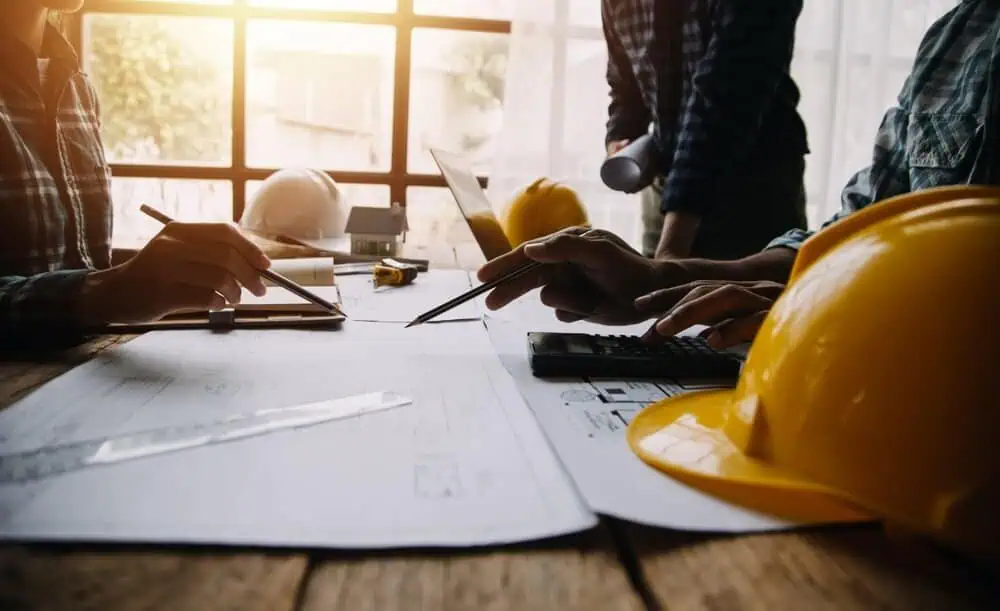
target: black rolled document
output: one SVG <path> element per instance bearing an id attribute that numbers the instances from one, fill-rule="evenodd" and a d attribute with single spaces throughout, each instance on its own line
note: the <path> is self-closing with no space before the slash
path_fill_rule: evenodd
<path id="1" fill-rule="evenodd" d="M 600 171 L 601 178 L 605 185 L 614 190 L 629 193 L 635 193 L 652 184 L 656 174 L 658 154 L 656 143 L 652 134 L 647 134 L 638 138 L 620 151 L 606 159 L 602 165 Z"/>

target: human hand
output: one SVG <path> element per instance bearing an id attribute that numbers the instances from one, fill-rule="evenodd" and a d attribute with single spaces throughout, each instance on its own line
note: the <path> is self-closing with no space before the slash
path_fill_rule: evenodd
<path id="1" fill-rule="evenodd" d="M 513 251 L 486 263 L 478 272 L 479 281 L 487 282 L 510 272 L 531 260 L 546 263 L 536 269 L 495 288 L 486 296 L 486 306 L 492 310 L 500 309 L 535 288 L 542 287 L 540 298 L 543 304 L 554 309 L 558 319 L 564 322 L 584 320 L 610 325 L 635 323 L 647 319 L 649 315 L 636 309 L 634 298 L 662 286 L 688 281 L 686 270 L 678 263 L 652 261 L 634 250 L 615 234 L 601 230 L 588 230 L 584 228 L 571 228 L 521 245 Z"/>
<path id="2" fill-rule="evenodd" d="M 623 139 L 621 140 L 613 141 L 608 143 L 606 148 L 607 156 L 608 158 L 626 147 L 630 142 L 628 139 Z"/>
<path id="3" fill-rule="evenodd" d="M 660 240 L 653 257 L 659 260 L 685 258 L 690 256 L 700 225 L 701 220 L 699 216 L 689 213 L 672 211 L 665 214 Z"/>
<path id="4" fill-rule="evenodd" d="M 96 326 L 114 322 L 123 323 L 145 322 L 185 310 L 218 309 L 240 301 L 242 285 L 258 297 L 266 292 L 260 272 L 270 266 L 270 260 L 231 223 L 192 223 L 170 222 L 131 259 L 121 265 L 89 274 L 81 294 L 81 318 L 85 326 Z"/>
<path id="5" fill-rule="evenodd" d="M 724 281 L 697 281 L 679 286 L 658 290 L 637 298 L 635 302 L 636 309 L 650 315 L 660 315 L 659 320 L 644 334 L 643 339 L 651 344 L 661 341 L 695 325 L 708 325 L 706 332 L 708 344 L 717 349 L 726 348 L 744 342 L 752 341 L 774 302 L 783 292 L 785 284 L 769 281 L 740 282 Z"/>

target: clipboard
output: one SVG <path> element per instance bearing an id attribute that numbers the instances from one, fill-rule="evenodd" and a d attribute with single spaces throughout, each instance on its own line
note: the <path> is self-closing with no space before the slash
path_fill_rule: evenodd
<path id="1" fill-rule="evenodd" d="M 215 311 L 196 311 L 173 314 L 155 321 L 140 323 L 112 323 L 87 332 L 93 334 L 111 334 L 132 335 L 150 331 L 206 329 L 220 332 L 241 329 L 339 329 L 346 318 L 340 314 L 331 313 L 317 305 L 303 300 L 297 302 L 281 293 L 277 300 L 249 299 L 243 303 Z M 271 288 L 269 292 L 282 293 Z"/>

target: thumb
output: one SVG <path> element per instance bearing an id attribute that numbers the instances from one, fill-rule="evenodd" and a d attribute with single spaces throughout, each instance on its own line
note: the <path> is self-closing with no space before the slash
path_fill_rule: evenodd
<path id="1" fill-rule="evenodd" d="M 612 242 L 603 238 L 594 239 L 572 234 L 561 233 L 533 244 L 525 245 L 524 254 L 532 260 L 544 263 L 573 263 L 590 267 L 603 267 L 613 264 L 611 260 L 620 249 Z"/>

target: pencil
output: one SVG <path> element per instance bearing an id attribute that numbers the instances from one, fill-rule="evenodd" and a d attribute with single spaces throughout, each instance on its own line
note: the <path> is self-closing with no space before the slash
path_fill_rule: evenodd
<path id="1" fill-rule="evenodd" d="M 302 298 L 323 308 L 332 313 L 347 317 L 346 313 L 337 305 L 306 289 L 292 280 L 272 270 L 259 270 L 262 276 Z M 165 225 L 174 221 L 169 216 L 143 203 L 139 210 Z"/>
<path id="2" fill-rule="evenodd" d="M 418 316 L 405 326 L 407 328 L 425 323 L 445 312 L 458 306 L 494 288 L 499 285 L 525 274 L 541 266 L 540 262 L 530 261 L 505 275 L 480 285 Z"/>

